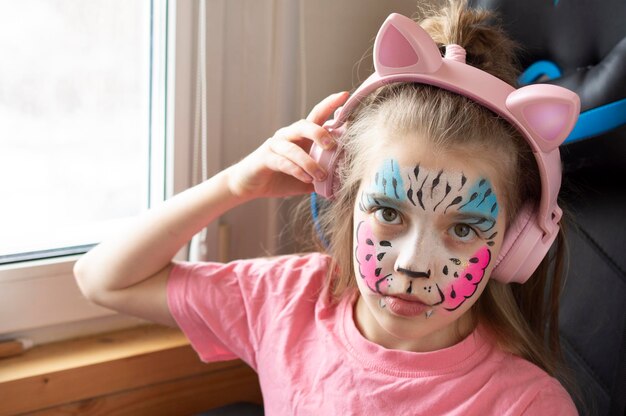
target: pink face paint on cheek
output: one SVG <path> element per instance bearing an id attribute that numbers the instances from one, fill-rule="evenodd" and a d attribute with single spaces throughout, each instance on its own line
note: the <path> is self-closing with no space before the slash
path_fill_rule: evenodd
<path id="1" fill-rule="evenodd" d="M 442 303 L 444 308 L 451 311 L 456 309 L 462 305 L 465 301 L 475 293 L 477 287 L 484 277 L 485 271 L 491 260 L 491 251 L 486 247 L 482 247 L 470 258 L 468 266 L 461 272 L 458 275 L 444 291 L 445 301 Z"/>
<path id="2" fill-rule="evenodd" d="M 358 225 L 356 235 L 357 245 L 355 251 L 355 257 L 358 264 L 360 277 L 364 279 L 369 289 L 376 293 L 384 292 L 388 288 L 388 283 L 385 277 L 381 275 L 381 270 L 378 266 L 376 248 L 377 243 L 370 226 L 366 221 L 361 221 Z"/>

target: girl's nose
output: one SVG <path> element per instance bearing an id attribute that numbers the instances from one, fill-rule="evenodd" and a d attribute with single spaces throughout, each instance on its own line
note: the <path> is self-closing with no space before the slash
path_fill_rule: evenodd
<path id="1" fill-rule="evenodd" d="M 427 237 L 420 233 L 414 233 L 416 234 L 405 240 L 396 259 L 394 267 L 395 271 L 405 275 L 410 278 L 430 278 L 433 269 L 432 265 L 434 257 L 433 241 L 429 242 Z"/>

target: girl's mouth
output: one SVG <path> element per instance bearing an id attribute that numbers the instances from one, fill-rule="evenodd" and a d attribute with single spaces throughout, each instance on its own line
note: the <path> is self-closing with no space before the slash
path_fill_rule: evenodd
<path id="1" fill-rule="evenodd" d="M 414 297 L 409 297 L 405 295 L 387 295 L 382 297 L 382 302 L 396 315 L 407 317 L 412 317 L 424 314 L 428 310 L 432 307 L 418 300 Z"/>

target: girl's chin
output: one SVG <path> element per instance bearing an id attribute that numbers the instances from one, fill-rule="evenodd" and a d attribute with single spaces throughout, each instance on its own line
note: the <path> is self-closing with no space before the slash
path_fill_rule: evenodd
<path id="1" fill-rule="evenodd" d="M 450 323 L 446 324 L 439 321 L 435 318 L 436 310 L 428 320 L 424 315 L 410 318 L 402 317 L 386 312 L 379 313 L 378 324 L 388 335 L 385 340 L 381 345 L 387 348 L 407 351 L 420 352 L 429 352 L 438 350 L 449 347 L 460 341 L 456 336 L 456 331 L 453 330 L 455 323 Z"/>
<path id="2" fill-rule="evenodd" d="M 384 299 L 382 295 L 361 296 L 356 307 L 356 321 L 360 331 L 367 339 L 388 349 L 392 349 L 417 352 L 425 352 L 437 350 L 455 344 L 451 336 L 453 332 L 449 331 L 451 323 L 442 322 L 438 309 L 428 309 L 433 311 L 429 318 L 425 317 L 427 312 L 413 316 L 402 316 L 393 312 L 389 306 L 381 307 L 380 299 Z"/>

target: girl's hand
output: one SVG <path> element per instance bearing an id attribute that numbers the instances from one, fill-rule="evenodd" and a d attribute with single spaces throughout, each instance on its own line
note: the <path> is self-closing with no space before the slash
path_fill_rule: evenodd
<path id="1" fill-rule="evenodd" d="M 325 149 L 333 148 L 335 143 L 331 135 L 321 126 L 335 110 L 344 103 L 348 96 L 347 91 L 329 96 L 316 105 L 307 117 L 277 131 L 274 136 L 266 140 L 259 148 L 235 165 L 228 169 L 229 178 L 228 182 L 230 190 L 233 195 L 247 199 L 259 197 L 275 197 L 300 194 L 314 191 L 313 180 L 324 180 L 327 174 L 320 165 L 311 158 L 308 153 L 313 141 Z"/>

